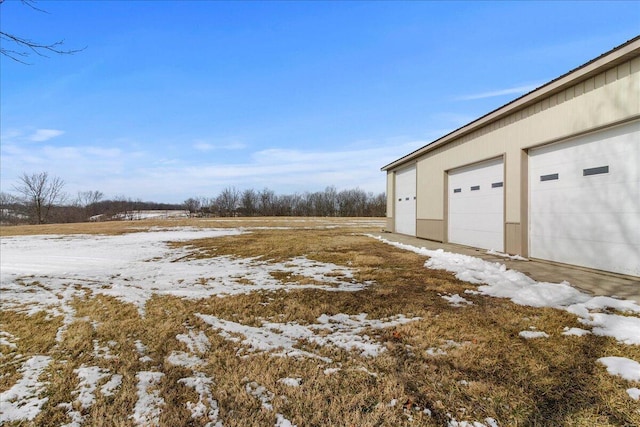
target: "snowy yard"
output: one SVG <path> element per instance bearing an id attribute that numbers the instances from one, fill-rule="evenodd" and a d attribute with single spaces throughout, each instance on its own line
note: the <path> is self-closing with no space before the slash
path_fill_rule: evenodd
<path id="1" fill-rule="evenodd" d="M 4 236 L 1 241 L 0 420 L 2 425 L 270 426 L 345 425 L 505 426 L 512 425 L 640 425 L 640 306 L 631 301 L 586 295 L 566 283 L 538 283 L 520 273 L 481 259 L 390 242 L 376 234 L 383 222 L 375 219 L 316 220 L 284 219 L 267 221 L 230 219 L 225 221 L 154 222 L 108 232 L 110 225 L 87 225 L 83 230 L 47 229 L 49 234 Z"/>

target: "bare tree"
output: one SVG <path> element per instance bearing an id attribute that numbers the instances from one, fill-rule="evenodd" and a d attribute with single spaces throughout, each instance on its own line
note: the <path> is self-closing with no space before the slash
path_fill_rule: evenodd
<path id="1" fill-rule="evenodd" d="M 199 198 L 200 204 L 200 210 L 204 216 L 209 216 L 213 214 L 213 209 L 215 204 L 215 200 L 213 198 L 205 197 L 201 197 Z"/>
<path id="2" fill-rule="evenodd" d="M 22 37 L 0 30 L 0 54 L 1 54 L 19 63 L 28 64 L 24 59 L 33 54 L 45 57 L 51 53 L 64 55 L 65 54 L 72 54 L 84 50 L 84 48 L 67 50 L 62 48 L 65 40 L 59 40 L 52 43 L 42 43 Z M 29 7 L 35 11 L 46 13 L 45 11 L 37 7 L 35 0 L 21 0 L 21 3 Z M 0 5 L 4 4 L 5 0 L 0 0 Z M 8 45 L 12 47 L 5 47 Z"/>
<path id="3" fill-rule="evenodd" d="M 240 206 L 242 210 L 242 214 L 248 216 L 254 216 L 258 210 L 259 200 L 259 195 L 254 189 L 248 189 L 243 191 L 241 195 Z"/>
<path id="4" fill-rule="evenodd" d="M 373 193 L 369 193 L 368 198 L 369 199 L 368 204 L 368 209 L 367 216 L 382 217 L 386 216 L 386 194 L 382 193 L 375 195 Z"/>
<path id="5" fill-rule="evenodd" d="M 362 189 L 357 188 L 355 189 L 343 190 L 338 193 L 336 197 L 338 208 L 339 216 L 347 217 L 364 216 L 367 208 L 367 195 Z"/>
<path id="6" fill-rule="evenodd" d="M 274 191 L 269 189 L 265 187 L 259 194 L 260 214 L 263 216 L 270 216 L 275 215 L 276 201 L 276 195 Z"/>
<path id="7" fill-rule="evenodd" d="M 221 216 L 234 216 L 237 208 L 239 207 L 240 193 L 235 187 L 228 187 L 224 189 L 216 199 L 216 204 L 218 209 Z"/>
<path id="8" fill-rule="evenodd" d="M 104 195 L 102 192 L 96 190 L 92 191 L 79 191 L 77 197 L 76 201 L 76 205 L 80 208 L 84 209 L 85 220 L 95 215 L 98 202 L 99 202 L 103 199 Z"/>
<path id="9" fill-rule="evenodd" d="M 3 192 L 0 192 L 0 224 L 4 225 L 7 224 L 16 224 L 25 218 L 24 211 L 24 206 L 21 200 L 11 194 Z"/>
<path id="10" fill-rule="evenodd" d="M 94 191 L 79 191 L 77 196 L 76 203 L 79 206 L 85 208 L 91 205 L 99 202 L 105 195 L 101 192 L 96 190 Z"/>
<path id="11" fill-rule="evenodd" d="M 185 209 L 189 211 L 190 215 L 193 215 L 200 211 L 201 207 L 201 202 L 199 199 L 195 198 L 188 198 L 183 202 Z"/>
<path id="12" fill-rule="evenodd" d="M 64 186 L 64 181 L 57 177 L 49 177 L 48 172 L 42 172 L 29 175 L 25 172 L 19 179 L 20 184 L 13 188 L 23 196 L 23 202 L 28 206 L 33 218 L 38 225 L 46 222 L 51 207 L 64 201 L 65 196 L 62 190 Z"/>
<path id="13" fill-rule="evenodd" d="M 328 186 L 322 195 L 321 200 L 321 205 L 320 207 L 321 215 L 326 216 L 335 216 L 337 213 L 337 189 L 333 186 Z"/>

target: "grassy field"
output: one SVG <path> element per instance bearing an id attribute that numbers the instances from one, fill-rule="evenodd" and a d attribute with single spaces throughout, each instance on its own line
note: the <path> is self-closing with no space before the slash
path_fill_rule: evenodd
<path id="1" fill-rule="evenodd" d="M 28 303 L 3 302 L 0 323 L 0 392 L 6 393 L 26 376 L 25 362 L 39 356 L 47 357 L 46 366 L 37 372 L 37 397 L 44 399 L 32 419 L 4 420 L 3 425 L 58 426 L 62 425 L 111 426 L 155 425 L 170 426 L 287 426 L 434 426 L 457 425 L 544 426 L 640 426 L 640 404 L 626 393 L 631 383 L 609 373 L 596 359 L 606 356 L 621 356 L 640 361 L 640 346 L 624 345 L 611 338 L 593 335 L 563 336 L 566 327 L 584 327 L 573 314 L 556 309 L 521 306 L 506 300 L 466 292 L 477 288 L 444 271 L 424 268 L 426 257 L 387 245 L 364 234 L 381 231 L 380 220 L 272 218 L 109 223 L 0 228 L 3 239 L 9 236 L 87 234 L 118 236 L 171 227 L 240 229 L 243 233 L 170 243 L 171 265 L 207 267 L 209 262 L 229 262 L 227 274 L 237 292 L 196 298 L 152 288 L 142 306 L 119 297 L 118 287 L 109 281 L 89 284 L 74 277 L 56 287 L 46 284 L 49 276 L 22 277 L 19 284 L 33 294 L 49 292 L 68 304 L 57 310 Z M 224 273 L 199 276 L 191 287 L 210 288 Z M 524 339 L 521 331 L 545 331 L 547 338 Z M 455 304 L 442 296 L 463 295 L 467 302 Z M 274 282 L 271 288 L 262 287 L 265 277 Z"/>

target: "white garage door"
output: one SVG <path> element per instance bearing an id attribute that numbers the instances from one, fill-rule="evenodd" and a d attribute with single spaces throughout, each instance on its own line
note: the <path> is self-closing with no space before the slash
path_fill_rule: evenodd
<path id="1" fill-rule="evenodd" d="M 636 122 L 585 136 L 569 141 L 529 151 L 529 252 L 531 257 L 572 264 L 630 275 L 640 276 L 640 123 Z"/>
<path id="2" fill-rule="evenodd" d="M 413 166 L 396 173 L 395 188 L 396 197 L 395 200 L 395 232 L 415 236 L 416 234 L 416 168 Z"/>
<path id="3" fill-rule="evenodd" d="M 503 178 L 504 174 L 503 159 L 497 159 L 448 172 L 448 187 L 449 212 L 448 219 L 448 240 L 452 242 L 482 248 L 502 251 L 504 246 L 504 183 Z"/>

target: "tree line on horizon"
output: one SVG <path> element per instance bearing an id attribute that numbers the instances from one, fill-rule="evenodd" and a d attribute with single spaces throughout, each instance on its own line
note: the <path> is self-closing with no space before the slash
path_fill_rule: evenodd
<path id="1" fill-rule="evenodd" d="M 338 190 L 333 186 L 326 187 L 323 191 L 309 192 L 280 195 L 268 188 L 260 190 L 250 189 L 240 190 L 233 186 L 226 187 L 218 195 L 211 197 L 190 197 L 182 203 L 163 203 L 134 200 L 125 196 L 117 196 L 112 199 L 105 199 L 102 192 L 95 190 L 78 192 L 75 197 L 64 192 L 64 181 L 45 172 L 30 174 L 25 173 L 19 177 L 18 184 L 13 187 L 13 193 L 0 192 L 0 224 L 5 225 L 82 222 L 97 220 L 113 220 L 134 219 L 136 212 L 154 210 L 183 210 L 193 217 L 272 216 L 376 217 L 383 217 L 386 213 L 386 193 L 375 194 L 358 188 Z"/>
<path id="2" fill-rule="evenodd" d="M 375 194 L 358 188 L 352 189 L 337 190 L 334 186 L 328 186 L 322 191 L 278 195 L 273 190 L 266 188 L 258 191 L 254 189 L 239 190 L 234 187 L 226 187 L 215 197 L 188 198 L 183 205 L 192 215 L 215 216 L 227 217 L 232 216 L 328 216 L 351 217 L 381 217 L 386 215 L 386 193 Z"/>

